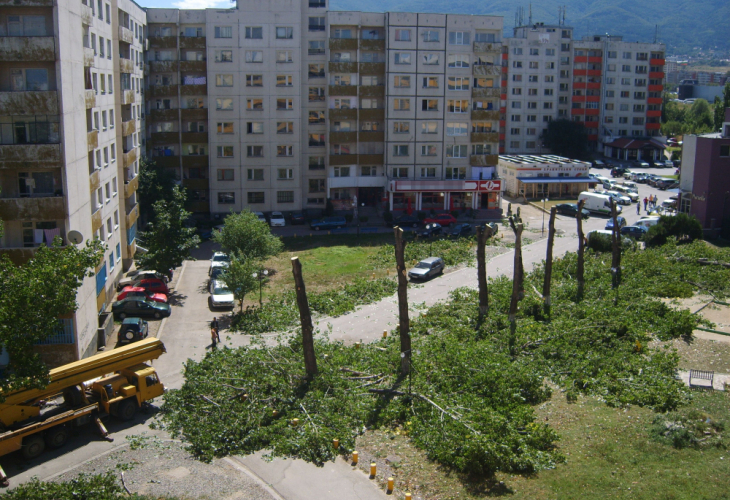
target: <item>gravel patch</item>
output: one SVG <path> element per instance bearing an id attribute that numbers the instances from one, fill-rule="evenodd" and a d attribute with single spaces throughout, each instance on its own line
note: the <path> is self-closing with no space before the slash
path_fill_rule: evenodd
<path id="1" fill-rule="evenodd" d="M 170 496 L 182 499 L 218 499 L 275 500 L 272 496 L 257 482 L 224 460 L 215 460 L 209 464 L 194 459 L 184 448 L 181 442 L 142 435 L 130 437 L 129 444 L 111 453 L 95 458 L 53 479 L 58 482 L 71 480 L 81 473 L 96 474 L 113 472 L 121 485 L 121 473 L 124 472 L 125 483 L 131 492 L 156 496 Z"/>

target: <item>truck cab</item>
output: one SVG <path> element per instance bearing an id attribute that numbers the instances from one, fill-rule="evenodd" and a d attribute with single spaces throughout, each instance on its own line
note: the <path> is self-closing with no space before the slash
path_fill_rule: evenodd
<path id="1" fill-rule="evenodd" d="M 145 402 L 163 394 L 165 389 L 160 382 L 155 369 L 146 364 L 142 363 L 123 370 L 115 374 L 94 381 L 91 388 L 104 412 L 118 417 L 124 420 L 129 420 L 134 417 L 138 408 Z"/>

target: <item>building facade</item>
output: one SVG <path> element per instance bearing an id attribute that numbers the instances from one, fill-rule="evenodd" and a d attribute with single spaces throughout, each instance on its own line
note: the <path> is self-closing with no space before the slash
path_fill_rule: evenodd
<path id="1" fill-rule="evenodd" d="M 498 168 L 500 178 L 505 185 L 504 189 L 506 194 L 518 198 L 532 199 L 577 197 L 582 191 L 589 189 L 589 175 L 590 163 L 580 161 L 553 155 L 500 155 Z"/>
<path id="2" fill-rule="evenodd" d="M 50 244 L 57 236 L 67 246 L 70 231 L 78 231 L 84 239 L 97 238 L 105 243 L 106 250 L 93 278 L 85 278 L 77 294 L 78 310 L 72 317 L 62 319 L 58 335 L 46 341 L 55 361 L 65 362 L 92 354 L 97 351 L 99 318 L 113 292 L 113 282 L 133 258 L 137 215 L 136 178 L 142 129 L 143 55 L 146 15 L 140 7 L 128 0 L 92 0 L 59 3 L 48 0 L 0 1 L 0 183 L 0 217 L 4 225 L 4 234 L 0 242 L 0 251 L 19 264 L 27 261 L 40 244 Z"/>

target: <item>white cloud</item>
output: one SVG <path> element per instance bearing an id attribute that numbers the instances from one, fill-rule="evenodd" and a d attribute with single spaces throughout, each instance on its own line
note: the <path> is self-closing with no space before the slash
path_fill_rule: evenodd
<path id="1" fill-rule="evenodd" d="M 235 6 L 235 2 L 231 2 L 230 0 L 184 0 L 173 3 L 174 7 L 181 9 L 195 9 L 218 8 L 231 8 Z"/>

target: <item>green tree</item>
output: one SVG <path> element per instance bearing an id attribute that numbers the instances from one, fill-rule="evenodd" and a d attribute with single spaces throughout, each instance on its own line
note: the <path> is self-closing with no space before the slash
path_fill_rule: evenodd
<path id="1" fill-rule="evenodd" d="M 227 268 L 221 274 L 219 278 L 233 294 L 235 299 L 239 302 L 239 308 L 243 310 L 243 301 L 246 295 L 256 290 L 259 285 L 258 279 L 253 277 L 253 273 L 260 272 L 260 266 L 256 260 L 241 257 L 233 255 Z"/>
<path id="2" fill-rule="evenodd" d="M 693 216 L 683 213 L 678 213 L 673 216 L 662 216 L 656 225 L 650 227 L 644 239 L 648 246 L 659 246 L 665 244 L 669 237 L 675 237 L 678 241 L 689 242 L 703 238 L 703 231 L 700 222 Z"/>
<path id="3" fill-rule="evenodd" d="M 664 110 L 664 121 L 666 122 L 677 121 L 675 122 L 685 123 L 687 107 L 686 105 L 671 101 L 666 103 Z"/>
<path id="4" fill-rule="evenodd" d="M 268 225 L 265 221 L 260 221 L 254 213 L 248 210 L 237 213 L 231 213 L 224 220 L 223 228 L 214 234 L 213 240 L 221 245 L 223 249 L 231 255 L 235 255 L 241 258 L 257 260 L 262 260 L 270 256 L 275 255 L 281 250 L 282 246 L 281 240 L 272 234 Z"/>
<path id="5" fill-rule="evenodd" d="M 712 112 L 709 103 L 703 99 L 697 99 L 691 106 L 687 112 L 686 118 L 691 128 L 688 132 L 693 133 L 701 133 L 711 131 L 714 123 Z"/>
<path id="6" fill-rule="evenodd" d="M 58 236 L 50 247 L 41 245 L 26 264 L 19 266 L 14 265 L 7 255 L 0 255 L 0 343 L 7 350 L 10 360 L 5 377 L 0 380 L 0 401 L 4 400 L 3 396 L 10 387 L 42 388 L 48 384 L 48 369 L 33 349 L 34 344 L 58 333 L 60 317 L 71 314 L 77 310 L 76 294 L 84 278 L 94 276 L 94 269 L 104 254 L 103 246 L 97 239 L 89 240 L 83 249 L 73 245 L 63 246 Z"/>
<path id="7" fill-rule="evenodd" d="M 667 136 L 671 136 L 682 135 L 685 130 L 684 124 L 678 121 L 669 121 L 662 124 L 661 127 L 662 134 Z"/>
<path id="8" fill-rule="evenodd" d="M 584 159 L 587 154 L 588 139 L 585 127 L 580 123 L 564 119 L 550 121 L 548 126 L 541 138 L 546 147 L 550 149 L 554 154 L 570 158 L 580 159 Z"/>
<path id="9" fill-rule="evenodd" d="M 186 196 L 183 190 L 176 185 L 172 191 L 172 196 L 170 200 L 159 200 L 153 204 L 154 220 L 148 224 L 148 230 L 141 234 L 148 251 L 144 254 L 139 254 L 136 260 L 138 267 L 158 270 L 164 272 L 177 267 L 189 256 L 191 249 L 196 247 L 200 242 L 199 238 L 195 233 L 195 228 L 189 228 L 184 225 L 186 219 L 190 216 L 190 212 L 185 210 L 184 205 Z"/>
<path id="10" fill-rule="evenodd" d="M 140 218 L 143 224 L 148 222 L 154 217 L 153 206 L 156 201 L 165 200 L 171 200 L 173 196 L 173 189 L 176 185 L 176 176 L 174 170 L 161 167 L 156 164 L 153 160 L 143 157 L 140 161 L 139 182 L 138 193 L 140 209 Z"/>
<path id="11" fill-rule="evenodd" d="M 730 108 L 730 82 L 725 84 L 723 91 L 723 97 L 721 98 L 716 96 L 714 103 L 714 128 L 716 131 L 721 129 L 722 125 L 724 122 L 725 109 Z"/>

